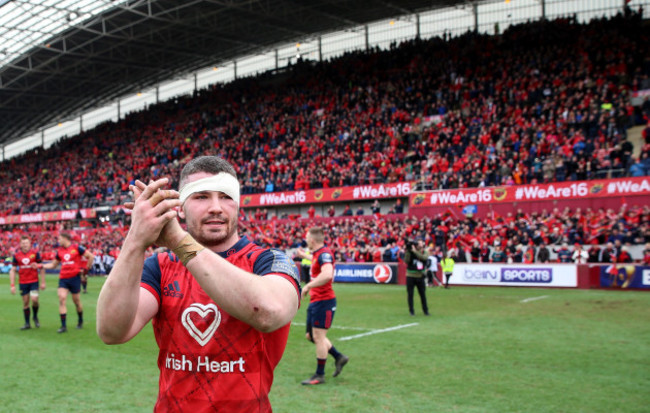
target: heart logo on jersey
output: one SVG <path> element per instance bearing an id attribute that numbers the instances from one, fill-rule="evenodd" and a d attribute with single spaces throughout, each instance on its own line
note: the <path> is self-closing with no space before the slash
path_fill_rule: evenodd
<path id="1" fill-rule="evenodd" d="M 214 303 L 205 305 L 198 303 L 194 303 L 185 309 L 182 315 L 182 323 L 189 333 L 201 346 L 205 346 L 216 332 L 221 320 L 221 315 Z"/>

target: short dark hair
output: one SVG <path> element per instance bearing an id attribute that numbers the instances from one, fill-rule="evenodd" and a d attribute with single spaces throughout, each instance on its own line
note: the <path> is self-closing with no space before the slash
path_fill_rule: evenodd
<path id="1" fill-rule="evenodd" d="M 24 234 L 23 235 L 22 234 L 20 238 L 21 240 L 25 239 L 29 240 L 31 243 L 31 237 L 27 236 L 29 235 Z"/>
<path id="2" fill-rule="evenodd" d="M 226 160 L 218 156 L 200 156 L 189 161 L 184 167 L 181 172 L 179 187 L 180 190 L 186 183 L 188 176 L 201 172 L 216 174 L 223 172 L 230 174 L 237 178 L 236 172 L 233 166 Z"/>
<path id="3" fill-rule="evenodd" d="M 72 240 L 72 238 L 71 234 L 70 234 L 66 232 L 61 232 L 59 235 L 69 240 Z"/>

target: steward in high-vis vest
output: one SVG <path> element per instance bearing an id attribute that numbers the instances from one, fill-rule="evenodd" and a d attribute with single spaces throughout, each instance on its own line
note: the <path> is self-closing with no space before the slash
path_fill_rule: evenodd
<path id="1" fill-rule="evenodd" d="M 303 256 L 303 257 L 301 261 L 301 281 L 305 283 L 309 282 L 310 280 L 310 274 L 312 262 L 312 260 L 306 256 Z"/>
<path id="2" fill-rule="evenodd" d="M 449 288 L 449 279 L 453 274 L 453 270 L 455 262 L 452 256 L 452 250 L 446 252 L 446 257 L 441 260 L 442 271 L 445 276 L 445 288 Z"/>

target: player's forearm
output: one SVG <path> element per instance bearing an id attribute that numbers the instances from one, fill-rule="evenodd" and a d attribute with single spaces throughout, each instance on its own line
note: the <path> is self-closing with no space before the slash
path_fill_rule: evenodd
<path id="1" fill-rule="evenodd" d="M 87 270 L 90 270 L 92 268 L 94 261 L 94 256 L 95 255 L 91 254 L 90 255 L 87 259 L 88 264 L 87 265 Z"/>
<path id="2" fill-rule="evenodd" d="M 52 262 L 45 264 L 43 264 L 43 268 L 46 269 L 55 269 L 58 264 L 58 261 L 56 264 L 53 260 Z"/>
<path id="3" fill-rule="evenodd" d="M 331 281 L 333 277 L 332 274 L 327 274 L 321 273 L 315 278 L 310 281 L 306 286 L 309 286 L 309 288 L 319 287 L 325 285 L 330 281 Z"/>
<path id="4" fill-rule="evenodd" d="M 310 252 L 304 252 L 304 251 L 297 254 L 300 258 L 307 259 L 311 261 L 313 257 L 313 256 Z"/>
<path id="5" fill-rule="evenodd" d="M 9 277 L 10 281 L 10 285 L 14 286 L 15 284 L 15 270 L 13 266 L 10 270 Z"/>
<path id="6" fill-rule="evenodd" d="M 97 332 L 100 338 L 107 344 L 123 343 L 135 319 L 139 301 L 141 275 L 144 264 L 144 252 L 137 248 L 129 248 L 125 241 L 125 247 L 117 260 L 99 294 L 97 305 Z"/>
<path id="7" fill-rule="evenodd" d="M 188 262 L 187 267 L 202 288 L 215 303 L 236 318 L 249 324 L 259 331 L 266 332 L 273 331 L 289 323 L 295 315 L 298 305 L 298 295 L 291 282 L 280 277 L 271 275 L 264 277 L 249 273 L 237 267 L 211 251 L 205 250 Z"/>
<path id="8" fill-rule="evenodd" d="M 325 285 L 333 280 L 334 273 L 334 269 L 331 263 L 326 263 L 321 267 L 321 271 L 316 278 L 312 279 L 305 287 L 310 289 L 315 287 L 319 287 Z"/>

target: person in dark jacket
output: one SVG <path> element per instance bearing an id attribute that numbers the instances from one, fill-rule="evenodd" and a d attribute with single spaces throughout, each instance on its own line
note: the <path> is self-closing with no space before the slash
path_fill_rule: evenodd
<path id="1" fill-rule="evenodd" d="M 412 241 L 407 241 L 404 259 L 407 266 L 406 278 L 407 284 L 407 299 L 410 315 L 414 316 L 414 307 L 413 302 L 414 290 L 416 286 L 420 296 L 423 313 L 428 316 L 429 315 L 426 294 L 424 272 L 426 263 L 428 256 L 424 250 L 424 242 L 420 240 L 416 243 Z"/>
<path id="2" fill-rule="evenodd" d="M 537 253 L 537 262 L 546 263 L 550 262 L 550 252 L 548 248 L 546 246 L 545 242 L 542 241 L 539 246 Z"/>

